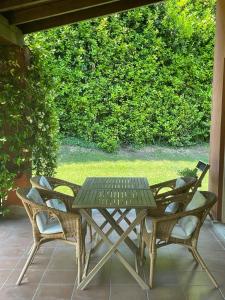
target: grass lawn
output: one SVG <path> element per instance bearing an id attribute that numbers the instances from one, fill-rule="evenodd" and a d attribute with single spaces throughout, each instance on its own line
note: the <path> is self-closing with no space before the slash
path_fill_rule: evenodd
<path id="1" fill-rule="evenodd" d="M 135 151 L 127 149 L 122 150 L 117 153 L 110 154 L 94 149 L 89 149 L 76 146 L 71 146 L 67 145 L 61 147 L 59 155 L 57 172 L 56 176 L 60 178 L 80 184 L 82 184 L 87 176 L 143 176 L 148 178 L 150 184 L 160 182 L 178 177 L 178 170 L 186 168 L 194 168 L 198 160 L 208 161 L 208 145 L 204 145 L 185 148 L 172 148 L 155 146 L 147 147 Z M 208 178 L 206 178 L 203 184 L 203 189 L 207 189 Z"/>

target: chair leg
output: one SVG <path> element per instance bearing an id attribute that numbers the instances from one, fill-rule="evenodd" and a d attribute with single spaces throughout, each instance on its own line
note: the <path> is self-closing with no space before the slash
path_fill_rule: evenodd
<path id="1" fill-rule="evenodd" d="M 89 235 L 90 241 L 92 244 L 92 229 L 91 225 L 88 225 L 89 231 Z"/>
<path id="2" fill-rule="evenodd" d="M 143 263 L 145 256 L 145 247 L 146 245 L 144 240 L 143 237 L 140 237 L 141 241 L 140 242 L 140 257 L 141 265 L 143 265 Z"/>
<path id="3" fill-rule="evenodd" d="M 32 257 L 30 264 L 32 264 L 36 254 L 39 249 L 41 244 L 38 244 Z"/>
<path id="4" fill-rule="evenodd" d="M 197 250 L 198 249 L 193 249 L 194 255 L 195 253 L 196 259 L 197 259 L 199 263 L 206 272 L 215 286 L 217 289 L 218 287 L 218 285 L 214 277 L 207 267 L 205 263 L 200 255 Z"/>
<path id="5" fill-rule="evenodd" d="M 76 247 L 77 266 L 77 277 L 78 285 L 80 284 L 82 276 L 82 256 L 84 248 L 83 244 L 83 240 L 81 236 L 79 236 Z"/>
<path id="6" fill-rule="evenodd" d="M 214 221 L 214 218 L 211 212 L 208 213 L 208 214 L 212 222 Z"/>
<path id="7" fill-rule="evenodd" d="M 25 273 L 37 251 L 38 247 L 39 249 L 39 244 L 34 244 L 32 247 L 32 251 L 31 251 L 27 260 L 16 283 L 16 285 L 20 285 L 21 282 L 23 278 Z"/>
<path id="8" fill-rule="evenodd" d="M 199 264 L 199 262 L 193 250 L 194 249 L 188 248 L 189 251 L 192 255 L 197 264 Z"/>
<path id="9" fill-rule="evenodd" d="M 156 252 L 154 251 L 150 253 L 150 268 L 149 283 L 151 289 L 153 286 L 153 281 L 154 269 L 156 257 Z"/>
<path id="10" fill-rule="evenodd" d="M 80 284 L 81 280 L 81 275 L 82 271 L 81 273 L 82 267 L 82 258 L 80 254 L 81 253 L 78 253 L 77 262 L 78 273 L 77 276 L 78 286 Z"/>
<path id="11" fill-rule="evenodd" d="M 85 246 L 85 238 L 83 239 L 82 250 L 82 255 L 81 253 L 82 261 L 83 266 L 85 263 L 86 247 Z"/>

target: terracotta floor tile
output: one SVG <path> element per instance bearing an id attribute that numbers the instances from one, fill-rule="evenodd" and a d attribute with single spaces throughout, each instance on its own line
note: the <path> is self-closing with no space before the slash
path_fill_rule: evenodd
<path id="1" fill-rule="evenodd" d="M 186 296 L 186 299 L 189 300 L 223 300 L 223 298 L 219 290 L 213 287 L 210 287 L 206 285 L 201 285 L 203 286 L 198 285 L 200 286 L 187 286 L 183 287 L 183 290 Z"/>
<path id="2" fill-rule="evenodd" d="M 187 300 L 185 296 L 185 294 L 180 286 L 174 285 L 176 286 L 154 286 L 152 290 L 151 288 L 148 292 L 148 296 L 149 300 Z"/>
<path id="3" fill-rule="evenodd" d="M 110 290 L 110 289 L 109 285 L 106 286 L 102 285 L 98 287 L 89 286 L 83 290 L 79 290 L 75 289 L 74 292 L 73 297 L 70 299 L 75 300 L 109 300 Z"/>
<path id="4" fill-rule="evenodd" d="M 197 270 L 197 271 L 192 272 L 194 271 L 179 272 L 177 273 L 179 280 L 178 284 L 181 285 L 185 286 L 189 286 L 191 285 L 193 286 L 206 285 L 213 288 L 214 286 L 211 280 L 208 275 L 204 270 L 200 271 Z"/>
<path id="5" fill-rule="evenodd" d="M 9 276 L 12 271 L 10 270 L 0 270 L 0 286 L 7 280 Z"/>
<path id="6" fill-rule="evenodd" d="M 0 260 L 0 270 L 3 269 L 14 269 L 21 259 L 16 257 L 10 257 L 12 258 L 5 257 L 1 257 Z"/>
<path id="7" fill-rule="evenodd" d="M 154 288 L 148 291 L 148 299 L 146 292 L 142 290 L 134 279 L 114 255 L 103 267 L 83 291 L 76 290 L 76 276 L 75 251 L 74 247 L 60 242 L 53 242 L 47 243 L 40 248 L 32 265 L 27 269 L 22 286 L 16 287 L 15 283 L 28 255 L 28 250 L 32 242 L 32 236 L 31 227 L 27 219 L 22 218 L 13 220 L 4 220 L 0 225 L 0 235 L 7 243 L 0 243 L 0 300 L 20 299 L 44 299 L 71 299 L 82 300 L 133 300 L 162 300 L 166 299 L 181 300 L 213 300 L 222 299 L 221 291 L 225 297 L 225 248 L 223 244 L 223 231 L 225 227 L 215 227 L 217 231 L 213 234 L 214 228 L 211 222 L 206 222 L 200 235 L 199 246 L 199 251 L 208 266 L 218 281 L 221 292 L 214 288 L 206 273 L 196 264 L 191 255 L 184 247 L 172 245 L 159 249 L 157 257 L 154 278 Z M 90 269 L 94 267 L 96 263 L 108 249 L 104 243 L 92 257 L 90 263 Z M 122 244 L 120 250 L 126 259 L 134 266 L 134 258 L 131 252 Z M 146 250 L 147 259 L 144 264 L 144 277 L 148 282 L 149 264 L 149 258 Z M 118 238 L 115 233 L 111 237 L 114 241 Z M 219 239 L 215 236 L 220 233 Z M 131 236 L 136 239 L 136 235 Z"/>
<path id="8" fill-rule="evenodd" d="M 6 246 L 1 248 L 0 249 L 0 258 L 4 258 L 8 257 L 10 258 L 12 257 L 17 258 L 22 256 L 25 252 L 27 248 L 25 247 L 10 247 Z"/>
<path id="9" fill-rule="evenodd" d="M 29 269 L 42 270 L 46 269 L 50 261 L 50 257 L 48 255 L 47 257 L 43 256 L 35 256 L 33 263 L 29 266 Z M 26 261 L 27 257 L 22 257 L 16 267 L 16 269 L 22 269 Z"/>
<path id="10" fill-rule="evenodd" d="M 0 299 L 5 300 L 31 300 L 33 297 L 37 288 L 37 283 L 36 285 L 28 284 L 30 285 L 12 286 L 5 286 L 0 289 Z"/>
<path id="11" fill-rule="evenodd" d="M 37 300 L 64 300 L 71 299 L 72 294 L 74 287 L 74 285 L 68 285 L 64 286 L 64 285 L 57 286 L 53 285 L 41 284 L 38 288 L 34 298 L 32 299 Z"/>
<path id="12" fill-rule="evenodd" d="M 219 288 L 221 291 L 224 297 L 225 300 L 225 270 L 222 271 L 213 271 L 212 273 L 216 280 L 219 286 Z"/>
<path id="13" fill-rule="evenodd" d="M 63 256 L 57 255 L 52 258 L 49 265 L 48 264 L 48 269 L 51 270 L 56 270 L 54 269 L 61 270 L 75 270 L 77 269 L 75 257 L 74 258 L 68 257 L 64 255 Z"/>
<path id="14" fill-rule="evenodd" d="M 27 272 L 26 272 L 22 281 L 22 284 L 30 285 L 34 284 L 39 283 L 43 275 L 44 271 L 45 270 L 33 270 L 29 268 L 28 268 Z M 9 277 L 5 283 L 5 285 L 15 285 L 18 278 L 21 272 L 22 271 L 17 269 L 13 271 L 12 272 Z"/>
<path id="15" fill-rule="evenodd" d="M 126 299 L 133 300 L 147 300 L 147 291 L 142 290 L 139 286 L 135 285 L 117 284 L 113 284 L 111 285 L 110 300 Z"/>
<path id="16" fill-rule="evenodd" d="M 111 265 L 111 261 L 108 261 L 99 271 L 94 277 L 88 285 L 87 287 L 94 287 L 98 288 L 102 286 L 110 285 L 110 277 Z M 96 264 L 96 262 L 95 261 L 91 261 L 89 265 L 88 272 L 90 272 Z"/>
<path id="17" fill-rule="evenodd" d="M 76 273 L 74 269 L 74 271 L 54 270 L 47 270 L 44 275 L 41 281 L 41 284 L 56 284 L 54 285 L 61 284 L 59 285 L 64 284 L 73 285 L 75 282 L 76 277 Z"/>

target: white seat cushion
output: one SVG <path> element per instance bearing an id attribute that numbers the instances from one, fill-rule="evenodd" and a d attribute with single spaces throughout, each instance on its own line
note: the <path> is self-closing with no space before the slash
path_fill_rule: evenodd
<path id="1" fill-rule="evenodd" d="M 46 225 L 42 230 L 39 229 L 42 234 L 52 234 L 59 233 L 63 232 L 61 225 L 58 221 L 59 220 L 54 220 L 54 222 L 50 222 L 52 223 Z"/>
<path id="2" fill-rule="evenodd" d="M 186 235 L 189 236 L 193 233 L 196 227 L 198 222 L 198 218 L 195 216 L 193 216 L 189 215 L 191 216 L 186 216 L 180 219 L 178 223 L 182 228 Z"/>
<path id="3" fill-rule="evenodd" d="M 178 203 L 174 202 L 170 203 L 170 204 L 166 206 L 165 212 L 168 213 L 176 213 L 178 209 L 179 205 L 178 207 Z"/>
<path id="4" fill-rule="evenodd" d="M 148 233 L 151 233 L 152 231 L 152 221 L 150 216 L 147 216 L 145 219 L 145 226 Z"/>
<path id="5" fill-rule="evenodd" d="M 186 183 L 182 178 L 178 178 L 176 179 L 175 188 L 180 188 L 186 185 Z"/>
<path id="6" fill-rule="evenodd" d="M 171 233 L 171 236 L 175 238 L 183 239 L 187 239 L 191 236 L 189 234 L 188 236 L 184 230 L 183 230 L 182 226 L 181 226 L 178 224 L 176 224 L 173 229 Z"/>
<path id="7" fill-rule="evenodd" d="M 188 216 L 187 216 L 180 219 L 178 223 L 182 227 L 186 234 L 190 236 L 194 231 L 196 227 L 198 222 L 198 218 L 195 216 L 190 216 L 192 215 Z M 192 199 L 185 209 L 185 211 L 188 211 L 193 210 L 205 205 L 206 201 L 206 199 L 203 195 L 203 194 L 198 191 L 196 191 Z"/>
<path id="8" fill-rule="evenodd" d="M 51 199 L 46 201 L 47 206 L 61 211 L 66 212 L 67 212 L 66 206 L 65 205 L 61 200 L 57 199 Z"/>
<path id="9" fill-rule="evenodd" d="M 52 190 L 52 188 L 50 184 L 45 176 L 41 176 L 39 182 L 40 185 L 45 188 L 49 190 Z"/>
<path id="10" fill-rule="evenodd" d="M 198 222 L 198 218 L 195 216 L 190 216 L 192 215 L 188 216 L 182 217 L 174 227 L 171 233 L 171 236 L 177 238 L 184 239 L 188 239 L 194 231 L 196 227 Z M 196 209 L 206 204 L 206 198 L 198 191 L 197 190 L 191 201 L 186 208 L 185 211 Z M 152 232 L 152 223 L 151 219 L 148 215 L 145 219 L 145 224 L 147 232 L 150 233 Z"/>
<path id="11" fill-rule="evenodd" d="M 36 220 L 39 231 L 41 232 L 45 229 L 45 225 L 46 227 L 48 222 L 48 217 L 47 213 L 43 212 L 39 212 L 36 216 Z M 31 188 L 27 195 L 27 198 L 33 202 L 41 205 L 45 205 L 45 204 L 39 193 L 35 188 Z"/>
<path id="12" fill-rule="evenodd" d="M 171 233 L 171 236 L 176 238 L 185 239 L 189 238 L 190 235 L 187 234 L 179 224 L 176 224 L 173 229 Z M 145 220 L 145 224 L 147 232 L 150 233 L 152 232 L 152 222 L 150 217 L 148 215 Z"/>
<path id="13" fill-rule="evenodd" d="M 206 201 L 206 199 L 201 192 L 197 191 L 196 191 L 192 199 L 187 206 L 185 210 L 186 211 L 192 210 L 200 207 L 204 205 L 205 205 Z"/>
<path id="14" fill-rule="evenodd" d="M 179 206 L 178 203 L 174 202 L 171 203 L 166 207 L 165 212 L 170 213 L 176 213 L 177 211 Z M 177 178 L 176 181 L 175 186 L 176 190 L 178 188 L 180 188 L 186 185 L 186 182 L 181 178 Z"/>

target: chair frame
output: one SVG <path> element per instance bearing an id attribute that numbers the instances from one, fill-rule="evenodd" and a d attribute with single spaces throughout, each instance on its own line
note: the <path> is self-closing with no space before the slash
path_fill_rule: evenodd
<path id="1" fill-rule="evenodd" d="M 216 202 L 216 195 L 210 192 L 201 192 L 207 200 L 206 204 L 196 209 L 188 211 L 181 211 L 177 213 L 173 214 L 162 214 L 162 210 L 157 212 L 151 216 L 152 222 L 152 232 L 148 233 L 145 226 L 143 226 L 142 236 L 141 253 L 141 257 L 143 261 L 144 255 L 144 249 L 146 245 L 149 250 L 150 263 L 150 267 L 149 284 L 152 289 L 153 286 L 153 276 L 155 263 L 157 255 L 157 248 L 158 248 L 172 244 L 177 244 L 182 245 L 188 248 L 196 262 L 200 264 L 201 266 L 206 272 L 217 289 L 218 285 L 215 279 L 207 267 L 205 263 L 197 250 L 197 246 L 200 229 L 203 224 L 205 219 L 211 208 Z M 194 231 L 188 239 L 181 239 L 170 236 L 173 228 L 177 223 L 180 218 L 191 215 L 198 217 L 198 222 L 196 227 Z M 185 206 L 190 202 L 190 200 L 194 194 L 193 192 L 187 194 L 183 194 Z M 182 195 L 178 195 L 173 197 L 173 202 L 182 202 Z"/>
<path id="2" fill-rule="evenodd" d="M 192 187 L 196 185 L 197 179 L 198 178 L 192 177 L 181 177 L 185 182 L 186 183 L 184 186 L 177 188 L 176 187 L 176 182 L 177 178 L 153 185 L 150 186 L 151 191 L 152 191 L 156 201 L 165 199 L 170 196 L 181 194 L 189 191 Z M 171 190 L 161 193 L 160 192 L 160 191 L 165 188 L 170 188 Z"/>
<path id="3" fill-rule="evenodd" d="M 16 285 L 20 285 L 23 278 L 29 266 L 32 262 L 38 250 L 42 244 L 55 240 L 61 240 L 67 243 L 74 245 L 76 248 L 76 256 L 78 272 L 78 285 L 81 281 L 82 273 L 82 267 L 85 261 L 85 233 L 83 233 L 82 228 L 81 215 L 77 212 L 69 213 L 71 212 L 63 212 L 47 206 L 35 203 L 27 198 L 30 188 L 18 188 L 16 192 L 17 195 L 21 200 L 29 217 L 32 226 L 33 236 L 34 242 L 29 252 L 29 255 L 16 283 Z M 36 221 L 36 215 L 41 212 L 45 212 L 48 216 L 56 219 L 62 227 L 63 231 L 59 233 L 49 234 L 40 233 Z M 48 200 L 53 198 L 58 199 L 64 203 L 68 208 L 72 202 L 73 197 L 69 196 L 53 191 L 49 191 L 42 189 L 37 189 L 44 202 Z"/>
<path id="4" fill-rule="evenodd" d="M 73 212 L 72 205 L 81 187 L 81 185 L 78 185 L 68 181 L 53 177 L 45 176 L 52 188 L 54 191 L 57 187 L 64 186 L 65 186 L 71 189 L 74 198 L 71 198 L 71 200 L 70 204 L 67 204 L 66 207 L 69 212 Z M 30 180 L 32 187 L 40 189 L 49 190 L 41 185 L 40 184 L 40 180 L 41 176 L 34 176 L 30 178 Z M 90 237 L 90 241 L 92 242 L 92 229 L 90 225 L 88 225 Z"/>
<path id="5" fill-rule="evenodd" d="M 76 197 L 76 196 L 79 191 L 81 187 L 82 186 L 64 180 L 52 177 L 46 176 L 44 177 L 48 180 L 54 191 L 57 187 L 64 186 L 69 187 L 72 191 L 73 192 L 73 196 Z M 34 187 L 40 189 L 46 189 L 41 185 L 39 184 L 41 176 L 35 176 L 30 178 L 30 183 L 31 181 L 32 187 Z"/>

